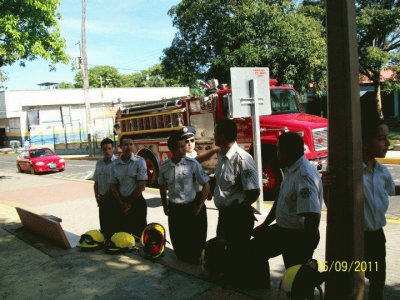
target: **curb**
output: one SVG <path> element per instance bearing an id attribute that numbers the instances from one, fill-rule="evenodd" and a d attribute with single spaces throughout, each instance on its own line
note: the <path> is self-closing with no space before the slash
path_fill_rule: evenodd
<path id="1" fill-rule="evenodd" d="M 99 160 L 102 158 L 100 157 L 93 157 L 85 156 L 77 157 L 65 156 L 61 155 L 59 156 L 66 160 Z"/>
<path id="2" fill-rule="evenodd" d="M 400 163 L 400 158 L 376 158 L 377 161 L 382 164 L 390 164 L 399 165 Z"/>

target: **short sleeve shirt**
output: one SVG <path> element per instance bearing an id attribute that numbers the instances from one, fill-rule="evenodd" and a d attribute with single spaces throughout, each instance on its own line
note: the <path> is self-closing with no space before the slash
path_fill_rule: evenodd
<path id="1" fill-rule="evenodd" d="M 130 159 L 127 162 L 123 161 L 121 157 L 113 161 L 112 174 L 111 173 L 110 184 L 118 184 L 120 194 L 124 197 L 127 197 L 131 195 L 135 189 L 138 181 L 144 181 L 148 179 L 146 165 L 144 160 L 141 156 L 132 155 Z"/>
<path id="2" fill-rule="evenodd" d="M 244 202 L 245 198 L 245 194 L 244 192 L 248 190 L 259 189 L 259 182 L 258 175 L 254 161 L 250 154 L 240 148 L 236 142 L 235 142 L 226 154 L 218 153 L 218 162 L 215 170 L 216 186 L 214 192 L 214 201 L 217 208 L 226 207 Z"/>
<path id="3" fill-rule="evenodd" d="M 315 213 L 320 214 L 323 200 L 323 190 L 321 178 L 317 171 L 303 155 L 302 157 L 284 171 L 284 178 L 279 193 L 276 211 L 276 219 L 277 223 L 280 227 L 292 229 L 304 229 L 304 216 L 299 215 L 303 213 Z"/>
<path id="4" fill-rule="evenodd" d="M 110 181 L 112 169 L 112 161 L 116 159 L 115 158 L 114 156 L 109 160 L 105 161 L 104 159 L 99 160 L 96 162 L 96 166 L 94 174 L 93 179 L 98 185 L 98 190 L 99 194 L 104 195 L 109 191 L 110 185 Z"/>
<path id="5" fill-rule="evenodd" d="M 386 224 L 386 220 L 385 215 L 387 211 L 389 203 L 389 196 L 395 196 L 395 185 L 389 170 L 383 165 L 375 161 L 375 165 L 372 170 L 365 164 L 363 162 L 363 175 L 364 197 L 364 230 L 369 231 L 375 231 L 385 226 Z"/>
<path id="6" fill-rule="evenodd" d="M 194 200 L 197 193 L 196 184 L 202 185 L 209 181 L 209 177 L 205 173 L 201 166 L 195 159 L 187 157 L 183 157 L 180 162 L 176 164 L 170 159 L 165 161 L 161 167 L 158 182 L 161 185 L 167 184 L 168 188 L 168 201 L 177 204 L 184 204 L 189 203 Z"/>

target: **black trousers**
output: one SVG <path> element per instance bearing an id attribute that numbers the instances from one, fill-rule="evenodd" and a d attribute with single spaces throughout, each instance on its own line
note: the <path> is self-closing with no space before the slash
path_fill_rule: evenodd
<path id="1" fill-rule="evenodd" d="M 376 231 L 364 231 L 364 260 L 366 263 L 366 270 L 365 275 L 369 280 L 370 285 L 368 299 L 383 299 L 383 292 L 385 284 L 386 276 L 386 240 L 384 232 L 382 228 Z"/>
<path id="2" fill-rule="evenodd" d="M 145 199 L 141 195 L 131 208 L 127 215 L 123 212 L 120 206 L 113 197 L 107 198 L 104 204 L 99 207 L 100 228 L 102 232 L 108 240 L 115 232 L 126 232 L 131 233 L 137 237 L 141 238 L 140 237 L 143 230 L 147 224 L 147 205 Z"/>
<path id="3" fill-rule="evenodd" d="M 109 195 L 99 207 L 99 213 L 100 229 L 106 239 L 109 239 L 112 235 L 113 234 L 118 231 L 118 227 L 117 225 L 118 221 L 116 213 L 117 215 L 118 208 L 113 197 Z"/>
<path id="4" fill-rule="evenodd" d="M 217 237 L 226 240 L 227 250 L 227 269 L 225 272 L 225 278 L 238 286 L 246 286 L 250 283 L 248 257 L 249 259 L 249 244 L 254 224 L 255 219 L 251 205 L 234 205 L 234 206 L 223 208 L 219 208 L 219 215 L 217 229 Z"/>
<path id="5" fill-rule="evenodd" d="M 255 273 L 262 277 L 269 277 L 269 266 L 267 262 L 268 259 L 279 255 L 283 255 L 284 264 L 286 269 L 297 264 L 303 264 L 312 258 L 314 251 L 318 244 L 320 239 L 319 234 L 312 240 L 307 237 L 304 230 L 300 230 L 283 228 L 275 224 L 268 226 L 266 230 L 256 235 L 250 242 L 250 248 L 253 267 Z"/>
<path id="6" fill-rule="evenodd" d="M 198 264 L 203 249 L 207 238 L 207 218 L 206 207 L 204 203 L 198 216 L 195 216 L 193 212 L 194 203 L 192 202 L 188 204 L 177 204 L 169 203 L 169 212 L 168 221 L 171 240 L 176 256 L 183 261 L 194 264 Z"/>

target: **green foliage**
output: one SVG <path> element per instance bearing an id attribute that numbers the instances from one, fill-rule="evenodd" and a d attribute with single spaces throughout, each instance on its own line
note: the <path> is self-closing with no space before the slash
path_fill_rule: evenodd
<path id="1" fill-rule="evenodd" d="M 69 89 L 74 88 L 74 85 L 72 83 L 64 82 L 60 82 L 58 86 L 59 86 L 60 89 Z"/>
<path id="2" fill-rule="evenodd" d="M 106 87 L 156 87 L 179 86 L 177 82 L 171 79 L 165 79 L 163 67 L 159 64 L 157 64 L 143 71 L 129 74 L 120 74 L 117 68 L 110 66 L 96 66 L 88 69 L 89 77 L 89 86 L 93 88 Z M 79 70 L 74 79 L 74 86 L 77 88 L 83 87 L 82 73 Z"/>
<path id="3" fill-rule="evenodd" d="M 397 67 L 399 59 L 400 35 L 400 9 L 398 0 L 356 0 L 355 6 L 356 10 L 357 35 L 359 59 L 359 72 L 371 80 L 376 88 L 376 94 L 377 112 L 383 117 L 381 106 L 381 97 L 380 92 L 381 80 L 380 76 L 382 68 L 390 68 L 397 73 Z M 323 24 L 325 24 L 325 0 L 303 0 L 301 11 L 306 14 L 312 16 L 317 19 Z M 388 92 L 399 88 L 397 81 L 397 75 L 385 82 L 382 87 L 384 92 Z M 325 31 L 321 33 L 325 36 Z"/>
<path id="4" fill-rule="evenodd" d="M 173 20 L 173 24 L 179 30 L 169 48 L 165 49 L 162 61 L 166 76 L 172 78 L 181 83 L 191 85 L 197 78 L 218 78 L 220 82 L 228 82 L 230 67 L 268 66 L 272 77 L 276 78 L 283 83 L 291 83 L 299 90 L 307 90 L 309 82 L 315 82 L 317 90 L 322 87 L 326 76 L 326 51 L 324 38 L 321 34 L 324 29 L 318 20 L 304 13 L 290 1 L 240 0 L 235 1 L 207 0 L 192 1 L 184 0 L 171 9 L 169 13 Z"/>
<path id="5" fill-rule="evenodd" d="M 372 80 L 377 84 L 379 83 L 379 76 L 382 68 L 391 65 L 398 58 L 398 50 L 400 46 L 400 10 L 398 0 L 387 0 L 383 1 L 369 0 L 359 0 L 356 5 L 357 15 L 357 27 L 359 51 L 359 56 L 360 72 Z"/>
<path id="6" fill-rule="evenodd" d="M 58 25 L 58 21 L 61 17 L 57 10 L 60 0 L 48 0 L 44 1 L 28 0 L 0 0 L 0 68 L 4 66 L 12 64 L 19 60 L 21 65 L 24 66 L 26 60 L 33 60 L 39 57 L 50 60 L 50 68 L 54 70 L 54 64 L 59 62 L 68 63 L 68 58 L 64 51 L 65 47 L 65 40 L 61 38 Z"/>
<path id="7" fill-rule="evenodd" d="M 100 88 L 101 86 L 106 87 L 121 87 L 122 84 L 121 77 L 116 67 L 109 66 L 96 66 L 89 68 L 88 72 L 89 76 L 89 86 L 93 88 Z M 75 83 L 75 87 L 79 87 L 79 88 L 83 87 L 83 82 L 82 73 L 80 70 L 76 75 L 74 79 Z"/>

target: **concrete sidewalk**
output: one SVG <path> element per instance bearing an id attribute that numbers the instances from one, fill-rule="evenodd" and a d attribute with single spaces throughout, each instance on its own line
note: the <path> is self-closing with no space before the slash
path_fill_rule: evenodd
<path id="1" fill-rule="evenodd" d="M 93 195 L 93 186 L 92 182 L 68 181 L 31 175 L 0 172 L 0 264 L 2 268 L 0 279 L 0 299 L 53 299 L 57 297 L 62 299 L 81 298 L 90 299 L 94 298 L 165 299 L 277 299 L 277 289 L 236 290 L 209 282 L 203 270 L 199 267 L 186 264 L 177 260 L 168 243 L 165 256 L 155 262 L 144 259 L 133 253 L 110 256 L 100 250 L 92 253 L 79 252 L 76 248 L 69 250 L 59 249 L 21 228 L 19 219 L 15 211 L 16 206 L 56 216 L 62 218 L 62 226 L 71 244 L 76 245 L 81 234 L 91 229 L 99 229 L 98 212 Z M 167 228 L 167 219 L 164 214 L 157 191 L 149 190 L 144 193 L 148 204 L 148 222 L 160 222 Z M 208 210 L 209 224 L 209 236 L 214 236 L 217 210 L 211 205 Z"/>
<path id="2" fill-rule="evenodd" d="M 0 263 L 2 267 L 0 278 L 0 299 L 51 299 L 56 298 L 69 299 L 78 297 L 88 299 L 96 298 L 179 299 L 278 299 L 278 288 L 284 269 L 281 256 L 270 260 L 272 283 L 272 289 L 242 290 L 232 289 L 208 281 L 206 275 L 201 269 L 178 261 L 171 250 L 167 249 L 165 256 L 156 262 L 146 260 L 132 253 L 110 256 L 100 251 L 92 253 L 85 253 L 75 250 L 56 250 L 47 243 L 21 229 L 14 207 L 17 206 L 54 215 L 63 219 L 62 225 L 72 245 L 76 245 L 80 235 L 88 230 L 99 228 L 98 212 L 93 195 L 93 187 L 91 182 L 82 181 L 68 181 L 25 174 L 8 173 L 0 172 Z M 398 246 L 400 242 L 400 223 L 389 221 L 385 231 L 387 239 L 387 279 L 384 299 L 400 299 L 400 255 Z M 163 212 L 158 190 L 146 189 L 145 196 L 148 206 L 148 222 L 159 222 L 167 228 L 167 219 Z M 325 260 L 325 244 L 326 214 L 323 214 L 320 228 L 321 240 L 313 258 L 321 262 Z M 208 239 L 214 237 L 217 221 L 217 211 L 212 202 L 207 202 L 208 226 Z M 258 216 L 258 222 L 262 222 L 265 216 Z M 267 212 L 271 205 L 267 205 Z"/>

